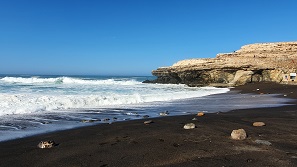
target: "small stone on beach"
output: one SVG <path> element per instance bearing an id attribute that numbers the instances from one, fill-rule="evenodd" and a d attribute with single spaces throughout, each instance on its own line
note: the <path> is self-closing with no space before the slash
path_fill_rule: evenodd
<path id="1" fill-rule="evenodd" d="M 273 144 L 272 143 L 268 141 L 264 140 L 255 140 L 255 143 L 269 146 Z"/>
<path id="2" fill-rule="evenodd" d="M 160 116 L 165 116 L 169 115 L 169 112 L 167 111 L 163 112 L 162 113 L 161 111 Z"/>
<path id="3" fill-rule="evenodd" d="M 263 122 L 255 122 L 254 121 L 253 126 L 258 127 L 264 126 L 267 125 Z"/>
<path id="4" fill-rule="evenodd" d="M 239 129 L 237 130 L 233 130 L 231 134 L 231 138 L 235 140 L 242 140 L 246 139 L 247 135 L 244 129 Z"/>
<path id="5" fill-rule="evenodd" d="M 183 128 L 186 129 L 193 129 L 197 126 L 193 123 L 188 123 L 186 124 L 185 124 Z"/>
<path id="6" fill-rule="evenodd" d="M 110 121 L 110 119 L 109 118 L 105 118 L 105 119 L 102 120 L 104 121 Z"/>
<path id="7" fill-rule="evenodd" d="M 199 116 L 204 116 L 204 113 L 202 112 L 200 112 L 196 115 Z"/>
<path id="8" fill-rule="evenodd" d="M 89 123 L 94 122 L 99 120 L 92 119 L 90 120 L 81 120 L 81 122 L 85 123 Z"/>
<path id="9" fill-rule="evenodd" d="M 37 145 L 38 147 L 43 149 L 44 148 L 51 148 L 55 146 L 56 145 L 54 141 L 42 141 Z"/>
<path id="10" fill-rule="evenodd" d="M 145 124 L 147 125 L 153 123 L 153 121 L 151 120 L 147 120 L 149 121 L 144 121 L 144 125 Z"/>

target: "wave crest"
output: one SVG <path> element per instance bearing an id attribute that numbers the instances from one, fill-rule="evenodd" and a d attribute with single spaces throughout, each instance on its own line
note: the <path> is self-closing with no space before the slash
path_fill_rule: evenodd
<path id="1" fill-rule="evenodd" d="M 26 84 L 72 84 L 91 85 L 131 85 L 140 84 L 141 82 L 131 79 L 104 79 L 100 80 L 90 79 L 84 79 L 69 77 L 46 78 L 33 77 L 29 78 L 19 77 L 5 77 L 1 79 L 0 80 L 1 81 L 7 83 Z"/>
<path id="2" fill-rule="evenodd" d="M 204 89 L 199 90 L 201 91 L 190 91 L 186 93 L 184 91 L 176 92 L 164 92 L 160 93 L 148 94 L 135 93 L 123 95 L 124 94 L 109 93 L 98 95 L 53 95 L 31 94 L 0 94 L 0 115 L 23 114 L 41 112 L 49 112 L 55 110 L 64 110 L 82 108 L 98 108 L 110 106 L 121 105 L 126 105 L 143 103 L 159 101 L 165 101 L 181 99 L 187 98 L 200 97 L 208 95 L 227 92 L 230 89 L 218 89 L 214 88 L 210 90 Z"/>

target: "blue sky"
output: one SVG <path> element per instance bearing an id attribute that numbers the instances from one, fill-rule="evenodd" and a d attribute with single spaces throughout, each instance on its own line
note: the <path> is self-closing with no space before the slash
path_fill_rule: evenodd
<path id="1" fill-rule="evenodd" d="M 191 58 L 200 58 L 215 57 L 217 53 L 231 52 L 246 44 L 263 42 L 296 41 L 297 37 L 297 0 L 291 0 L 153 0 L 16 0 L 0 0 L 0 73 L 5 74 L 58 74 L 65 75 L 69 74 L 110 75 L 150 75 L 152 70 L 162 66 L 169 66 L 180 60 Z"/>

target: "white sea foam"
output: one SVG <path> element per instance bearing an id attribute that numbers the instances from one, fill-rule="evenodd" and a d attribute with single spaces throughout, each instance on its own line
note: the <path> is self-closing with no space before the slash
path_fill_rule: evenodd
<path id="1" fill-rule="evenodd" d="M 258 107 L 280 105 L 282 99 L 263 98 L 264 95 L 256 97 L 248 95 L 244 96 L 232 95 L 232 93 L 223 95 L 204 97 L 204 96 L 226 92 L 230 90 L 226 88 L 202 87 L 204 88 L 188 87 L 184 85 L 148 84 L 141 83 L 147 77 L 51 77 L 41 76 L 39 77 L 6 77 L 0 78 L 0 141 L 12 139 L 45 132 L 67 129 L 82 126 L 86 126 L 91 124 L 82 122 L 82 120 L 98 120 L 96 123 L 103 122 L 99 120 L 118 121 L 133 119 L 140 119 L 144 116 L 154 117 L 158 117 L 160 112 L 169 111 L 170 115 L 181 115 L 195 113 L 198 111 L 207 111 L 211 112 L 226 111 L 236 108 L 245 108 L 253 106 Z M 251 100 L 246 100 L 247 96 Z M 194 99 L 185 99 L 187 98 L 196 98 Z"/>
<path id="2" fill-rule="evenodd" d="M 139 84 L 140 82 L 133 80 L 123 80 L 109 79 L 99 80 L 83 79 L 70 77 L 66 77 L 48 78 L 30 77 L 31 78 L 17 77 L 5 77 L 1 79 L 0 80 L 0 81 L 8 83 L 25 84 L 70 84 L 74 84 L 93 85 L 130 85 Z"/>
<path id="3" fill-rule="evenodd" d="M 229 92 L 229 89 L 217 88 L 210 87 L 206 88 L 191 88 L 184 85 L 149 84 L 144 84 L 133 77 L 119 78 L 95 78 L 61 77 L 8 77 L 3 77 L 0 81 L 0 115 L 12 115 L 34 113 L 40 113 L 61 110 L 77 109 L 98 108 L 109 106 L 139 104 L 158 101 L 166 101 L 189 98 L 205 96 L 213 94 Z"/>
<path id="4" fill-rule="evenodd" d="M 32 94 L 0 94 L 0 115 L 23 114 L 41 112 L 57 110 L 62 110 L 82 108 L 97 108 L 109 106 L 124 105 L 144 103 L 158 101 L 168 101 L 172 100 L 188 98 L 205 96 L 211 94 L 224 93 L 228 91 L 228 89 L 214 89 L 213 87 L 212 91 L 201 89 L 198 91 L 191 91 L 187 92 L 183 91 L 173 92 L 161 92 L 153 94 L 140 94 L 140 92 L 136 93 L 128 94 L 120 94 L 112 93 L 114 94 L 91 95 L 54 95 Z"/>

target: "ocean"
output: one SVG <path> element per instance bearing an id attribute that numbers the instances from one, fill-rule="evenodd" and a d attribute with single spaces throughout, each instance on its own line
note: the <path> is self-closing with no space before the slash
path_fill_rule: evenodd
<path id="1" fill-rule="evenodd" d="M 230 91 L 230 88 L 201 87 L 190 87 L 181 84 L 177 85 L 167 84 L 146 84 L 141 81 L 154 78 L 151 76 L 142 76 L 138 77 L 124 76 L 47 76 L 13 75 L 0 75 L 0 141 L 8 140 L 43 133 L 102 123 L 112 123 L 118 121 L 126 121 L 136 119 L 159 117 L 161 112 L 167 112 L 169 116 L 191 114 L 201 111 L 208 112 L 228 111 L 232 109 L 236 109 L 254 107 L 268 107 L 280 105 L 285 102 L 271 95 L 266 95 L 259 97 L 255 95 L 239 95 L 235 93 L 223 94 Z"/>

